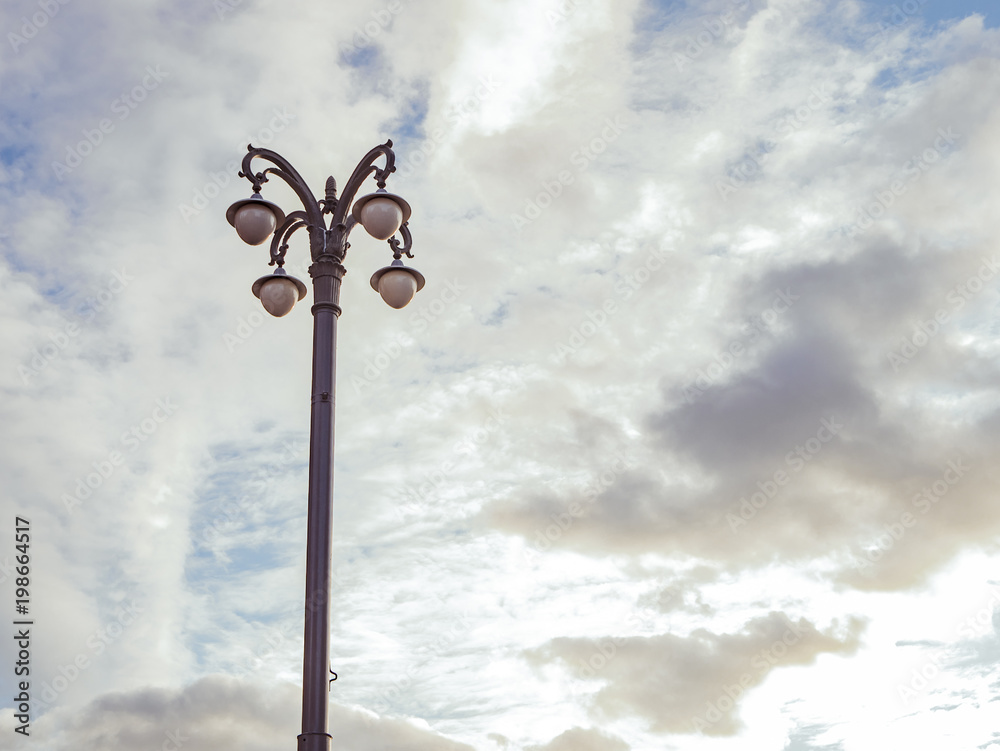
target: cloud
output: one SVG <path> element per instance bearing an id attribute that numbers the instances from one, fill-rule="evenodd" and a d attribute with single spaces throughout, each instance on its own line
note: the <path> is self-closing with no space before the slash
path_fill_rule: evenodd
<path id="1" fill-rule="evenodd" d="M 594 728 L 586 729 L 577 727 L 566 731 L 555 738 L 547 744 L 541 745 L 528 746 L 525 751 L 629 751 L 630 746 L 619 738 Z"/>
<path id="2" fill-rule="evenodd" d="M 578 551 L 634 552 L 672 549 L 708 559 L 757 566 L 775 559 L 791 561 L 827 556 L 840 561 L 842 580 L 858 587 L 880 589 L 912 586 L 969 543 L 986 542 L 1000 530 L 1000 517 L 988 491 L 994 479 L 988 458 L 996 449 L 995 417 L 989 411 L 972 422 L 954 422 L 936 405 L 919 406 L 892 394 L 898 389 L 949 388 L 987 393 L 996 369 L 973 349 L 956 349 L 957 342 L 991 304 L 982 290 L 1000 267 L 980 246 L 961 251 L 924 244 L 909 248 L 881 239 L 846 259 L 789 263 L 744 281 L 714 337 L 717 343 L 686 372 L 660 376 L 660 405 L 642 414 L 646 434 L 630 441 L 613 422 L 580 414 L 570 431 L 592 473 L 588 480 L 499 499 L 485 509 L 490 523 L 523 535 L 537 552 L 562 547 Z M 888 534 L 890 551 L 869 555 L 873 541 Z M 962 462 L 957 473 L 948 462 Z M 748 320 L 740 311 L 756 311 Z"/>
<path id="3" fill-rule="evenodd" d="M 53 749 L 78 749 L 82 751 L 122 751 L 139 748 L 162 749 L 166 751 L 208 751 L 221 748 L 237 748 L 258 751 L 294 744 L 300 730 L 301 690 L 291 684 L 249 684 L 218 675 L 205 677 L 180 689 L 152 688 L 102 695 L 75 711 L 56 709 L 32 724 L 32 741 Z M 378 718 L 372 712 L 331 704 L 330 726 L 335 746 L 364 750 L 471 751 L 471 747 L 448 739 L 406 720 Z M 14 749 L 10 712 L 4 711 L 2 748 Z"/>
<path id="4" fill-rule="evenodd" d="M 560 664 L 576 678 L 602 680 L 605 684 L 593 696 L 589 707 L 596 718 L 615 720 L 630 716 L 640 716 L 657 733 L 702 733 L 715 736 L 734 735 L 742 726 L 738 712 L 742 696 L 763 682 L 772 671 L 786 666 L 811 664 L 820 653 L 851 655 L 857 650 L 862 623 L 854 619 L 821 632 L 804 617 L 793 623 L 784 613 L 774 612 L 748 621 L 739 632 L 717 634 L 701 628 L 684 637 L 666 633 L 657 636 L 593 639 L 560 637 L 525 653 L 532 665 Z"/>

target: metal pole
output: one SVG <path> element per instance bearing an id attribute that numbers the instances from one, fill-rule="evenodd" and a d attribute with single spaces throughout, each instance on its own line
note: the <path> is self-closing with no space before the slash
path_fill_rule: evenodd
<path id="1" fill-rule="evenodd" d="M 340 312 L 339 301 L 341 280 L 346 270 L 332 255 L 322 255 L 309 269 L 314 289 L 313 381 L 312 385 L 306 565 L 306 598 L 304 636 L 302 731 L 298 738 L 298 751 L 331 751 L 332 738 L 328 731 L 330 594 L 331 590 L 333 463 L 334 451 L 336 328 Z"/>
<path id="2" fill-rule="evenodd" d="M 386 179 L 395 169 L 391 140 L 370 150 L 351 174 L 341 198 L 337 198 L 336 180 L 328 178 L 325 199 L 318 203 L 298 172 L 279 153 L 249 145 L 239 175 L 250 180 L 255 195 L 250 200 L 236 201 L 227 212 L 227 219 L 237 227 L 240 207 L 248 203 L 269 207 L 280 225 L 273 233 L 270 249 L 271 264 L 283 267 L 288 238 L 298 229 L 308 228 L 313 265 L 308 269 L 314 286 L 314 327 L 307 532 L 302 727 L 298 740 L 298 751 L 331 751 L 332 738 L 328 731 L 328 714 L 330 670 L 329 647 L 332 544 L 332 505 L 334 449 L 336 328 L 341 309 L 339 305 L 341 281 L 346 271 L 342 263 L 349 247 L 348 236 L 358 220 L 349 212 L 361 185 L 373 172 L 382 197 L 391 199 L 401 208 L 402 222 L 398 229 L 403 239 L 402 247 L 395 237 L 388 239 L 396 262 L 404 254 L 410 257 L 411 236 L 405 224 L 411 210 L 405 201 L 384 191 Z M 301 200 L 304 210 L 286 215 L 277 207 L 258 196 L 270 173 L 284 180 Z M 254 158 L 262 158 L 276 165 L 257 174 L 251 169 Z M 406 269 L 417 281 L 417 289 L 423 286 L 423 277 L 413 269 Z M 379 169 L 374 162 L 384 156 L 386 165 Z M 269 283 L 263 278 L 253 286 L 256 295 L 260 283 Z M 323 217 L 331 212 L 329 229 Z M 396 264 L 375 274 L 396 270 Z"/>

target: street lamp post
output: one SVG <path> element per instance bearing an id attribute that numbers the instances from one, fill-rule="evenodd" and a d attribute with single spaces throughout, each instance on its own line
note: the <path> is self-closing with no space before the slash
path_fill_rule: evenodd
<path id="1" fill-rule="evenodd" d="M 407 224 L 411 209 L 405 200 L 385 191 L 385 181 L 395 169 L 390 140 L 368 152 L 352 173 L 339 200 L 334 177 L 327 179 L 325 199 L 317 201 L 297 171 L 275 151 L 249 146 L 238 175 L 252 182 L 253 197 L 235 202 L 227 211 L 227 218 L 244 241 L 255 246 L 271 237 L 269 265 L 278 266 L 273 274 L 259 278 L 251 288 L 270 314 L 281 318 L 307 293 L 306 284 L 286 273 L 283 267 L 289 236 L 302 227 L 308 231 L 312 263 L 310 267 L 315 299 L 312 309 L 314 323 L 307 533 L 303 680 L 302 732 L 298 737 L 298 751 L 330 751 L 332 739 L 328 731 L 329 651 L 336 335 L 341 281 L 346 271 L 343 264 L 350 245 L 347 237 L 358 223 L 377 239 L 387 240 L 393 252 L 393 263 L 372 275 L 371 284 L 392 308 L 403 308 L 425 284 L 421 273 L 403 264 L 402 255 L 410 256 L 411 238 Z M 261 198 L 260 192 L 270 173 L 284 180 L 298 196 L 304 209 L 285 215 L 278 206 Z M 373 172 L 379 189 L 354 201 L 360 186 Z M 255 174 L 250 167 L 254 158 L 261 158 L 275 165 Z M 386 160 L 381 168 L 375 165 L 382 156 Z M 402 235 L 402 246 L 394 234 Z M 327 225 L 324 215 L 332 215 Z"/>

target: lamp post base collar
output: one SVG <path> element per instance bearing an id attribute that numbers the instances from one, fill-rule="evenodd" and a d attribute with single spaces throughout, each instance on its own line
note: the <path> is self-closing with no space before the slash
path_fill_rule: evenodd
<path id="1" fill-rule="evenodd" d="M 298 751 L 331 751 L 332 745 L 332 737 L 329 733 L 313 732 L 298 734 Z"/>

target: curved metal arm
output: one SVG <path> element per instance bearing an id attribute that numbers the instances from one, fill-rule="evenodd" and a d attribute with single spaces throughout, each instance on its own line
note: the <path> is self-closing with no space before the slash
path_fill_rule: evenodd
<path id="1" fill-rule="evenodd" d="M 392 142 L 390 138 L 386 143 L 375 147 L 368 152 L 358 164 L 345 186 L 341 197 L 337 202 L 331 221 L 331 227 L 335 227 L 339 224 L 344 224 L 347 228 L 346 216 L 360 187 L 370 174 L 374 171 L 378 187 L 384 189 L 386 179 L 395 171 L 394 160 L 394 153 L 391 148 Z M 379 157 L 384 155 L 386 159 L 385 166 L 380 169 L 373 164 Z"/>
<path id="2" fill-rule="evenodd" d="M 268 265 L 276 265 L 283 268 L 285 254 L 288 248 L 288 240 L 293 233 L 303 227 L 308 227 L 308 217 L 304 211 L 295 211 L 286 216 L 285 220 L 281 226 L 273 235 L 270 250 L 271 259 Z"/>
<path id="3" fill-rule="evenodd" d="M 400 227 L 399 232 L 403 238 L 402 248 L 398 239 L 394 236 L 387 241 L 392 248 L 394 260 L 400 260 L 403 253 L 409 258 L 414 258 L 410 251 L 412 244 L 412 236 L 408 229 L 408 222 L 404 222 Z"/>
<path id="4" fill-rule="evenodd" d="M 301 176 L 288 161 L 274 151 L 264 148 L 255 148 L 248 144 L 248 152 L 243 159 L 239 176 L 248 178 L 253 185 L 255 192 L 260 192 L 261 183 L 267 182 L 267 174 L 274 174 L 283 179 L 293 190 L 302 202 L 309 225 L 322 228 L 324 224 L 321 209 L 319 203 Z M 271 162 L 277 167 L 267 168 L 262 173 L 253 174 L 251 167 L 251 162 L 256 156 Z"/>
<path id="5" fill-rule="evenodd" d="M 342 196 L 338 200 L 336 182 L 332 177 L 327 180 L 325 198 L 319 202 L 312 193 L 301 176 L 285 158 L 272 150 L 248 145 L 248 152 L 243 158 L 239 175 L 251 181 L 254 192 L 259 193 L 269 174 L 277 175 L 291 187 L 302 203 L 304 210 L 290 213 L 272 240 L 270 252 L 271 258 L 270 265 L 283 266 L 288 237 L 302 226 L 309 230 L 311 252 L 314 262 L 324 255 L 332 255 L 342 261 L 350 244 L 346 241 L 350 232 L 358 222 L 348 212 L 363 182 L 374 172 L 378 188 L 384 188 L 386 180 L 395 170 L 391 139 L 384 144 L 374 147 L 359 162 L 345 186 Z M 252 160 L 259 157 L 275 164 L 256 174 L 252 169 Z M 398 240 L 393 246 L 395 253 L 404 252 L 410 258 L 408 232 L 403 229 L 405 246 L 402 251 L 397 250 Z M 380 168 L 374 164 L 382 156 L 386 163 Z M 332 214 L 328 227 L 323 214 Z"/>

